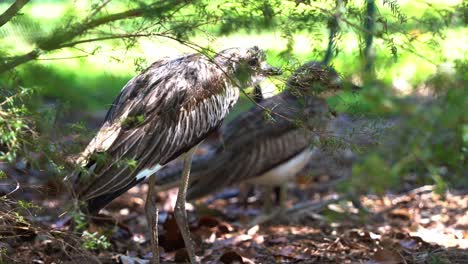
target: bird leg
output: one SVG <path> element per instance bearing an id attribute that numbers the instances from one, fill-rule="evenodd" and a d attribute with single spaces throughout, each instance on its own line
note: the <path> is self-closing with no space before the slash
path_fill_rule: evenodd
<path id="1" fill-rule="evenodd" d="M 187 190 L 188 186 L 190 173 L 192 157 L 196 149 L 196 145 L 184 155 L 184 167 L 179 187 L 178 193 L 174 210 L 174 215 L 177 223 L 181 232 L 188 255 L 192 264 L 197 263 L 194 249 L 190 235 L 190 232 L 188 224 L 186 211 L 185 207 Z"/>
<path id="2" fill-rule="evenodd" d="M 271 213 L 273 207 L 272 200 L 273 187 L 269 186 L 266 186 L 264 193 L 262 195 L 263 205 L 264 213 L 267 214 Z"/>
<path id="3" fill-rule="evenodd" d="M 268 222 L 274 219 L 279 218 L 282 213 L 286 210 L 287 190 L 287 184 L 281 184 L 283 185 L 273 187 L 267 185 L 265 191 L 262 196 L 263 203 L 263 213 L 255 218 L 255 219 L 248 224 L 248 228 Z M 274 191 L 277 196 L 275 207 L 277 208 L 273 208 L 272 204 L 271 195 Z M 277 202 L 279 204 L 279 208 L 278 206 Z"/>
<path id="4" fill-rule="evenodd" d="M 154 197 L 155 179 L 156 179 L 154 174 L 150 176 L 146 201 L 145 208 L 146 216 L 148 225 L 151 231 L 151 245 L 152 257 L 151 264 L 160 264 L 159 258 L 159 254 L 158 231 L 158 211 Z"/>
<path id="5" fill-rule="evenodd" d="M 240 182 L 239 187 L 238 204 L 245 209 L 249 208 L 248 207 L 248 203 L 250 192 L 251 194 L 252 186 L 249 184 L 245 183 L 241 183 Z"/>
<path id="6" fill-rule="evenodd" d="M 277 188 L 279 188 L 278 195 L 278 203 L 281 211 L 286 209 L 286 205 L 288 194 L 288 188 L 287 184 L 283 183 Z"/>

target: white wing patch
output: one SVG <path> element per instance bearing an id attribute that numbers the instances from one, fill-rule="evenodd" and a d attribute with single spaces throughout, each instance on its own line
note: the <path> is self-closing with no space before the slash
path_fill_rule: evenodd
<path id="1" fill-rule="evenodd" d="M 140 180 L 142 178 L 146 178 L 150 176 L 162 168 L 163 166 L 156 164 L 156 165 L 150 168 L 145 169 L 139 172 L 136 176 L 136 180 Z"/>

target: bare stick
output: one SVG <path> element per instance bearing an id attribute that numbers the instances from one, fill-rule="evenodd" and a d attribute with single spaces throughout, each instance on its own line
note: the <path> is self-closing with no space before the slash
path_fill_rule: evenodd
<path id="1" fill-rule="evenodd" d="M 16 0 L 5 12 L 0 15 L 0 27 L 1 27 L 13 18 L 30 0 Z"/>

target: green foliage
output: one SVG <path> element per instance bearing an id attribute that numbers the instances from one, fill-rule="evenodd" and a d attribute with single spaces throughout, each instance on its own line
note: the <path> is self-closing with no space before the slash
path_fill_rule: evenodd
<path id="1" fill-rule="evenodd" d="M 111 245 L 107 237 L 103 235 L 99 235 L 97 232 L 91 233 L 87 231 L 84 231 L 82 235 L 82 247 L 83 249 L 92 250 L 105 250 L 111 247 Z"/>
<path id="2" fill-rule="evenodd" d="M 34 209 L 36 210 L 41 209 L 41 207 L 37 205 L 34 204 L 34 203 L 22 200 L 18 200 L 17 202 L 19 209 L 26 210 Z"/>
<path id="3" fill-rule="evenodd" d="M 361 162 L 357 164 L 353 167 L 352 176 L 349 181 L 349 186 L 345 186 L 350 190 L 359 193 L 369 192 L 373 192 L 378 194 L 382 194 L 388 189 L 395 186 L 398 182 L 399 175 L 397 171 L 389 166 L 383 158 L 375 154 L 373 154 L 368 156 Z"/>
<path id="4" fill-rule="evenodd" d="M 29 101 L 30 104 L 39 105 L 44 101 L 56 104 L 61 112 L 79 109 L 81 110 L 86 109 L 93 110 L 98 109 L 104 105 L 108 105 L 112 103 L 112 95 L 116 94 L 125 84 L 130 78 L 129 74 L 124 74 L 119 76 L 99 67 L 90 65 L 78 60 L 76 65 L 65 66 L 58 64 L 47 65 L 41 64 L 28 64 L 17 67 L 18 74 L 21 78 L 22 84 L 35 92 L 35 96 Z"/>
<path id="5" fill-rule="evenodd" d="M 397 0 L 383 0 L 383 5 L 387 5 L 389 6 L 391 10 L 393 15 L 397 17 L 400 23 L 403 23 L 407 21 L 407 16 L 403 13 L 402 13 L 400 5 L 399 5 Z"/>
<path id="6" fill-rule="evenodd" d="M 86 217 L 86 215 L 79 210 L 76 210 L 71 213 L 73 224 L 74 225 L 76 230 L 79 231 L 85 230 L 85 229 L 88 225 Z"/>
<path id="7" fill-rule="evenodd" d="M 35 204 L 21 200 L 17 200 L 11 199 L 6 196 L 0 196 L 0 240 L 4 236 L 10 239 L 17 239 L 21 241 L 21 234 L 11 233 L 12 230 L 19 230 L 23 229 L 28 230 L 35 231 L 31 224 L 33 216 L 36 215 L 37 211 L 41 209 L 41 207 Z M 5 260 L 3 255 L 2 246 L 0 243 L 0 263 Z"/>
<path id="8" fill-rule="evenodd" d="M 138 164 L 138 162 L 134 159 L 128 159 L 124 160 L 126 164 L 127 167 L 131 170 L 133 170 L 137 168 Z"/>
<path id="9" fill-rule="evenodd" d="M 6 261 L 6 259 L 8 251 L 6 247 L 0 247 L 0 264 L 8 263 Z"/>
<path id="10" fill-rule="evenodd" d="M 6 161 L 11 162 L 15 160 L 19 152 L 21 152 L 29 142 L 33 133 L 31 129 L 32 125 L 28 117 L 29 113 L 24 101 L 31 96 L 31 91 L 32 90 L 20 87 L 18 92 L 8 95 L 0 99 L 0 161 Z M 8 91 L 4 91 L 0 90 L 0 94 L 8 94 Z"/>
<path id="11" fill-rule="evenodd" d="M 123 120 L 122 121 L 121 123 L 123 128 L 127 129 L 130 129 L 138 126 L 142 124 L 145 120 L 145 119 L 144 115 L 137 115 L 135 116 L 129 116 Z"/>
<path id="12" fill-rule="evenodd" d="M 387 134 L 380 147 L 353 167 L 353 178 L 350 181 L 350 188 L 362 191 L 370 189 L 376 192 L 381 192 L 392 186 L 397 186 L 409 175 L 417 176 L 417 182 L 422 183 L 435 184 L 438 192 L 443 193 L 449 186 L 460 187 L 468 187 L 468 181 L 466 176 L 467 158 L 466 124 L 467 120 L 465 110 L 468 106 L 468 94 L 465 88 L 467 61 L 458 61 L 455 68 L 457 72 L 449 74 L 442 72 L 432 77 L 425 85 L 434 94 L 431 100 L 420 98 L 399 99 L 383 93 L 379 95 L 374 92 L 367 93 L 365 97 L 372 106 L 373 111 L 391 117 L 396 120 L 396 124 Z M 375 87 L 370 87 L 375 91 Z"/>

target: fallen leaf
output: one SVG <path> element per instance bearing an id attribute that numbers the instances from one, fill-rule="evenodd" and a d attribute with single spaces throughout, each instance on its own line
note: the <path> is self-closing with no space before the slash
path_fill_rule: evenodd
<path id="1" fill-rule="evenodd" d="M 175 252 L 174 261 L 177 263 L 185 263 L 190 261 L 190 260 L 189 256 L 185 248 L 181 248 Z"/>
<path id="2" fill-rule="evenodd" d="M 203 216 L 199 218 L 198 226 L 204 226 L 208 227 L 213 228 L 219 225 L 221 222 L 218 218 L 210 216 Z"/>
<path id="3" fill-rule="evenodd" d="M 289 242 L 288 241 L 286 237 L 279 237 L 271 240 L 268 240 L 268 243 L 273 244 L 277 244 Z"/>
<path id="4" fill-rule="evenodd" d="M 219 258 L 219 261 L 225 264 L 243 264 L 244 262 L 242 256 L 237 253 L 238 252 L 233 251 L 229 251 L 225 253 Z"/>
<path id="5" fill-rule="evenodd" d="M 385 249 L 378 249 L 374 254 L 371 260 L 365 263 L 368 264 L 397 264 L 402 262 L 402 260 L 401 256 L 397 253 L 396 252 Z"/>
<path id="6" fill-rule="evenodd" d="M 163 236 L 161 236 L 160 243 L 161 247 L 162 247 L 167 251 L 171 251 L 177 249 L 183 248 L 184 246 L 184 242 L 178 226 L 174 216 L 172 213 L 168 216 L 167 220 L 163 225 L 165 232 Z"/>

